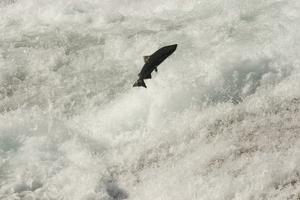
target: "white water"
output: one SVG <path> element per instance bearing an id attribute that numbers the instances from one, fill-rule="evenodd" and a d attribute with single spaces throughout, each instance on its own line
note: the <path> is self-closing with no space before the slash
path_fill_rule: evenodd
<path id="1" fill-rule="evenodd" d="M 42 0 L 0 0 L 0 200 L 23 199 L 106 200 L 113 199 L 148 200 L 195 200 L 296 199 L 300 196 L 300 13 L 300 1 L 296 0 L 197 0 L 104 0 L 100 1 L 86 0 L 66 0 L 62 1 Z M 179 45 L 176 52 L 158 68 L 159 72 L 146 82 L 148 88 L 131 88 L 143 63 L 142 56 L 150 54 L 160 47 L 176 43 Z"/>

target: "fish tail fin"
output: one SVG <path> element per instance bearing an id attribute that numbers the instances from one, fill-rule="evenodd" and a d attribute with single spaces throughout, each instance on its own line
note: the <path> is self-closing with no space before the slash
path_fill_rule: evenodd
<path id="1" fill-rule="evenodd" d="M 147 87 L 143 79 L 139 79 L 134 83 L 133 87 L 140 87 L 141 86 L 147 88 Z"/>

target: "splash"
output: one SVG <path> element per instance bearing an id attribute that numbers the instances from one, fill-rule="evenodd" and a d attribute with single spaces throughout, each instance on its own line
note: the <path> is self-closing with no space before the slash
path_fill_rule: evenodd
<path id="1" fill-rule="evenodd" d="M 0 199 L 71 199 L 90 200 L 129 199 L 209 199 L 213 200 L 228 199 L 297 199 L 299 195 L 300 89 L 300 34 L 299 1 L 240 1 L 236 0 L 224 1 L 183 1 L 179 0 L 153 1 L 118 0 L 96 2 L 91 0 L 67 1 L 34 0 L 12 1 L 0 1 Z M 179 47 L 172 57 L 164 62 L 151 81 L 146 82 L 148 89 L 131 87 L 143 63 L 143 56 L 151 54 L 161 46 L 179 43 Z"/>

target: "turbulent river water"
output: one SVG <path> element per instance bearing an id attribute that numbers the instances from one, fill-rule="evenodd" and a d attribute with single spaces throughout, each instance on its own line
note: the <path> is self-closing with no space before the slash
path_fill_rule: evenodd
<path id="1" fill-rule="evenodd" d="M 0 200 L 107 200 L 227 200 L 300 199 L 300 0 L 100 0 L 0 0 Z M 158 67 L 158 73 L 154 72 L 151 80 L 146 80 L 147 88 L 131 88 L 143 64 L 143 56 L 151 54 L 160 47 L 178 43 L 177 51 Z"/>

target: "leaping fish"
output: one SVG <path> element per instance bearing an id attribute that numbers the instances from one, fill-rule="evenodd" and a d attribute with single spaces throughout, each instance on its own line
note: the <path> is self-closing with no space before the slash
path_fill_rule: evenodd
<path id="1" fill-rule="evenodd" d="M 157 67 L 168 57 L 176 50 L 177 46 L 177 44 L 173 44 L 175 45 L 165 46 L 163 47 L 158 50 L 151 55 L 149 56 L 144 56 L 144 61 L 145 63 L 140 72 L 138 76 L 139 76 L 139 79 L 134 83 L 133 87 L 137 87 L 142 86 L 146 88 L 147 88 L 146 83 L 145 85 L 144 79 L 150 79 L 152 78 L 151 73 L 155 70 L 157 73 Z"/>

